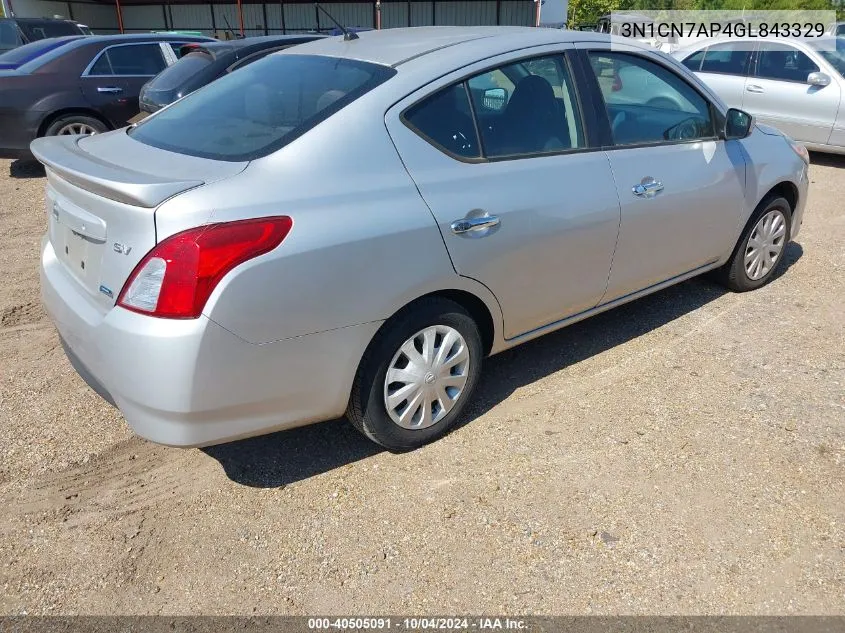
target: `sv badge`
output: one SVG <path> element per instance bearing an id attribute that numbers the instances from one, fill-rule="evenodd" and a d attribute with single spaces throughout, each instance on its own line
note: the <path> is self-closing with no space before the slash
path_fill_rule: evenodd
<path id="1" fill-rule="evenodd" d="M 119 243 L 115 242 L 113 245 L 113 250 L 116 252 L 121 253 L 125 255 L 129 255 L 133 247 Z"/>

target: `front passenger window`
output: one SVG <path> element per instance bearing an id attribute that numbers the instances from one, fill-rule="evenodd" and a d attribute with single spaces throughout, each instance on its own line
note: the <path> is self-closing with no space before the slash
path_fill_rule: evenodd
<path id="1" fill-rule="evenodd" d="M 819 71 L 819 67 L 804 53 L 790 46 L 777 43 L 763 43 L 761 47 L 755 75 L 757 77 L 776 80 L 806 83 L 808 74 Z"/>
<path id="2" fill-rule="evenodd" d="M 715 134 L 709 102 L 682 78 L 671 70 L 637 55 L 611 52 L 590 52 L 589 57 L 603 97 L 615 145 L 649 144 L 712 138 Z"/>

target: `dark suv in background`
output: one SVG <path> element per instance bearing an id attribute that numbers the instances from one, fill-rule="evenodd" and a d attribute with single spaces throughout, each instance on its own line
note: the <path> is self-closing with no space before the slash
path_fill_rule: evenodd
<path id="1" fill-rule="evenodd" d="M 192 44 L 183 46 L 181 59 L 175 64 L 167 68 L 143 86 L 140 93 L 139 103 L 140 113 L 130 122 L 136 122 L 224 75 L 238 69 L 271 53 L 299 44 L 315 40 L 327 36 L 319 34 L 301 34 L 299 35 L 273 35 L 204 44 Z"/>
<path id="2" fill-rule="evenodd" d="M 0 18 L 0 54 L 26 44 L 48 38 L 76 35 L 92 35 L 88 27 L 70 20 L 43 18 Z"/>

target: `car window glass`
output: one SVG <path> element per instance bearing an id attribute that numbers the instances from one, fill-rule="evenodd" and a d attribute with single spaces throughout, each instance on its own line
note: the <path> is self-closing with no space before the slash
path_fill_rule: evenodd
<path id="1" fill-rule="evenodd" d="M 691 70 L 696 71 L 700 70 L 701 63 L 704 58 L 705 52 L 706 49 L 697 52 L 684 59 L 682 62 L 682 64 Z"/>
<path id="2" fill-rule="evenodd" d="M 667 68 L 636 55 L 620 53 L 590 52 L 589 56 L 592 68 L 596 75 L 606 108 L 614 144 L 622 145 L 690 140 L 714 137 L 714 128 L 709 103 L 681 77 Z"/>
<path id="3" fill-rule="evenodd" d="M 777 43 L 766 43 L 761 45 L 755 75 L 757 77 L 784 81 L 805 82 L 810 73 L 819 71 L 819 67 L 804 53 L 790 46 Z"/>
<path id="4" fill-rule="evenodd" d="M 135 139 L 143 143 L 173 152 L 218 160 L 239 161 L 252 160 L 270 154 L 302 135 L 395 74 L 395 70 L 385 66 L 348 59 L 309 55 L 271 55 L 251 64 L 239 72 L 230 73 L 178 101 L 141 123 L 128 133 Z"/>
<path id="5" fill-rule="evenodd" d="M 427 140 L 446 152 L 465 158 L 476 158 L 480 156 L 480 147 L 473 122 L 468 95 L 464 84 L 460 83 L 443 89 L 428 97 L 405 112 L 403 117 L 406 122 Z"/>
<path id="6" fill-rule="evenodd" d="M 21 42 L 20 33 L 16 25 L 11 22 L 0 22 L 0 46 L 18 46 Z"/>
<path id="7" fill-rule="evenodd" d="M 477 75 L 467 81 L 478 122 L 484 153 L 487 157 L 517 156 L 569 150 L 584 147 L 581 119 L 571 78 L 563 56 L 549 56 L 518 62 Z"/>
<path id="8" fill-rule="evenodd" d="M 180 87 L 212 63 L 212 57 L 205 53 L 195 52 L 184 56 L 176 63 L 167 68 L 157 75 L 149 84 L 149 89 L 154 90 L 172 90 Z"/>
<path id="9" fill-rule="evenodd" d="M 152 76 L 157 74 L 167 66 L 162 54 L 161 49 L 157 43 L 148 44 L 116 46 L 107 49 L 88 73 L 92 75 Z"/>
<path id="10" fill-rule="evenodd" d="M 745 43 L 726 43 L 710 46 L 707 50 L 701 68 L 701 72 L 741 75 L 746 74 L 751 55 L 751 44 Z"/>
<path id="11" fill-rule="evenodd" d="M 287 47 L 281 47 L 253 53 L 246 57 L 237 61 L 229 70 L 229 72 L 242 68 L 270 54 Z"/>
<path id="12" fill-rule="evenodd" d="M 194 48 L 197 48 L 201 45 L 196 43 L 178 42 L 169 42 L 170 46 L 174 53 L 177 59 L 179 59 L 189 52 Z"/>

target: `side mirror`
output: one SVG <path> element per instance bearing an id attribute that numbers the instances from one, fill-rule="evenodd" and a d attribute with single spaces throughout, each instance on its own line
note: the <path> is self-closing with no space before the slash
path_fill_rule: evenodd
<path id="1" fill-rule="evenodd" d="M 812 86 L 824 87 L 829 85 L 831 82 L 831 77 L 825 73 L 821 72 L 813 72 L 808 75 L 807 79 L 807 83 Z"/>
<path id="2" fill-rule="evenodd" d="M 725 127 L 723 136 L 725 140 L 733 140 L 746 138 L 750 134 L 753 123 L 753 116 L 745 112 L 735 108 L 730 108 L 727 112 L 726 116 Z"/>
<path id="3" fill-rule="evenodd" d="M 499 111 L 503 109 L 506 103 L 508 94 L 504 88 L 492 88 L 484 91 L 483 96 L 483 106 L 487 109 L 495 111 Z"/>

